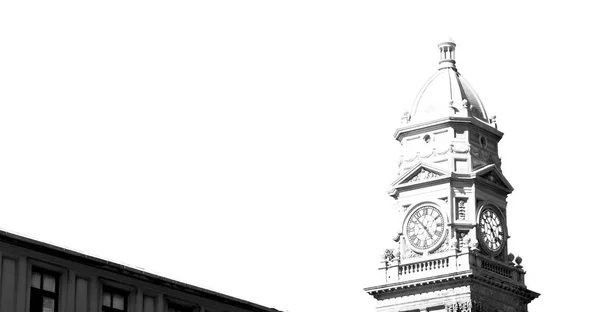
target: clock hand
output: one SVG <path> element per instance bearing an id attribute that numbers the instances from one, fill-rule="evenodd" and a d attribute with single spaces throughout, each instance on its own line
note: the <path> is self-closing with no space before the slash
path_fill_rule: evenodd
<path id="1" fill-rule="evenodd" d="M 417 218 L 417 222 L 419 222 L 423 228 L 427 233 L 432 240 L 433 238 L 433 237 L 429 231 L 428 230 L 426 226 L 418 219 Z"/>
<path id="2" fill-rule="evenodd" d="M 485 219 L 486 224 L 488 225 L 490 230 L 489 232 L 491 232 L 492 236 L 494 239 L 495 241 L 497 237 L 495 233 L 494 229 L 490 223 L 489 224 L 489 220 Z"/>
<path id="3" fill-rule="evenodd" d="M 415 224 L 415 232 L 417 236 L 422 234 L 423 230 L 423 227 L 419 224 L 417 222 L 413 223 Z"/>
<path id="4" fill-rule="evenodd" d="M 499 231 L 497 226 L 492 226 L 489 221 L 486 220 L 486 222 L 489 227 L 488 237 L 491 237 L 490 242 L 493 242 L 493 244 L 498 243 L 500 243 L 502 239 L 500 237 Z"/>

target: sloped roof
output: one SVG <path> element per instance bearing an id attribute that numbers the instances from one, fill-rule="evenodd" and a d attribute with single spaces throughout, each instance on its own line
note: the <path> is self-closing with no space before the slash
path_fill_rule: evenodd
<path id="1" fill-rule="evenodd" d="M 30 250 L 32 250 L 60 258 L 100 269 L 114 272 L 165 287 L 186 292 L 215 301 L 253 311 L 268 312 L 282 312 L 276 309 L 265 307 L 258 304 L 192 285 L 174 280 L 121 264 L 95 257 L 54 245 L 15 234 L 0 229 L 0 241 Z"/>

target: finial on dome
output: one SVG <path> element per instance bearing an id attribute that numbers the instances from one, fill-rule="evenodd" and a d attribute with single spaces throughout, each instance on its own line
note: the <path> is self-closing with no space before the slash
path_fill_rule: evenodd
<path id="1" fill-rule="evenodd" d="M 440 69 L 450 67 L 455 68 L 455 50 L 456 44 L 450 36 L 446 40 L 439 43 L 438 46 L 440 53 L 440 58 L 439 62 L 440 66 Z"/>

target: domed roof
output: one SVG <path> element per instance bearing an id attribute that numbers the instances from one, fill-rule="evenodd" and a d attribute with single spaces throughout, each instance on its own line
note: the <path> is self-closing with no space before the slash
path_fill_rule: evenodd
<path id="1" fill-rule="evenodd" d="M 485 122 L 489 123 L 488 117 L 484 107 L 477 94 L 461 74 L 457 70 L 455 65 L 454 54 L 455 43 L 450 39 L 439 44 L 440 52 L 440 68 L 424 85 L 417 96 L 413 105 L 410 115 L 410 122 L 422 122 L 450 116 L 454 116 L 475 117 Z"/>

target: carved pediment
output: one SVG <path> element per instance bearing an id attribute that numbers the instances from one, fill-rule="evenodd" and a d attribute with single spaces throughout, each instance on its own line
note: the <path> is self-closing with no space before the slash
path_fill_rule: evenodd
<path id="1" fill-rule="evenodd" d="M 490 172 L 480 176 L 482 177 L 482 178 L 490 182 L 501 186 L 505 187 L 507 186 L 500 182 L 500 179 L 498 175 L 493 172 Z"/>
<path id="2" fill-rule="evenodd" d="M 449 172 L 433 166 L 427 163 L 419 162 L 414 166 L 406 172 L 397 180 L 392 184 L 395 186 L 402 184 L 418 182 L 429 180 L 444 176 L 449 175 Z"/>
<path id="3" fill-rule="evenodd" d="M 437 173 L 424 168 L 421 168 L 409 178 L 406 183 L 416 182 L 421 181 L 428 180 L 434 178 L 440 177 L 440 174 Z"/>
<path id="4" fill-rule="evenodd" d="M 390 195 L 395 197 L 398 193 L 398 188 L 405 185 L 423 182 L 451 175 L 445 170 L 441 169 L 425 163 L 419 162 L 414 166 L 406 172 L 398 179 L 392 184 L 392 189 L 388 192 Z"/>
<path id="5" fill-rule="evenodd" d="M 506 178 L 498 168 L 493 164 L 486 166 L 475 172 L 476 176 L 490 183 L 499 187 L 507 190 L 512 193 L 513 188 L 510 184 Z"/>

